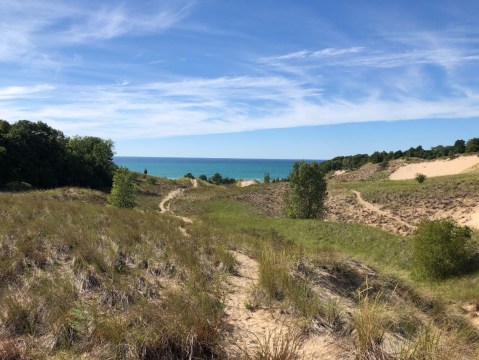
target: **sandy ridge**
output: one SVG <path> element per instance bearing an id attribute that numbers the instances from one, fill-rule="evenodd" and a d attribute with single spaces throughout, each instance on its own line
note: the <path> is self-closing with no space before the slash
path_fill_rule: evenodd
<path id="1" fill-rule="evenodd" d="M 420 173 L 430 177 L 444 176 L 457 174 L 471 170 L 479 164 L 479 156 L 475 155 L 470 156 L 462 156 L 457 158 L 451 159 L 428 161 L 421 162 L 419 163 L 407 164 L 394 171 L 390 176 L 390 180 L 400 180 L 415 179 L 416 174 Z"/>

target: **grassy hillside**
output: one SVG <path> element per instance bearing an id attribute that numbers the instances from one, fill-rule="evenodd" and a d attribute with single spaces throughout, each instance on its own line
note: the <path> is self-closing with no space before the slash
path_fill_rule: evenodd
<path id="1" fill-rule="evenodd" d="M 459 306 L 466 300 L 479 305 L 477 273 L 434 284 L 417 281 L 411 271 L 409 239 L 368 226 L 281 218 L 275 204 L 280 204 L 282 183 L 246 188 L 214 186 L 193 187 L 188 179 L 170 180 L 138 176 L 138 206 L 131 211 L 108 207 L 105 193 L 77 188 L 69 188 L 21 193 L 0 193 L 0 359 L 80 358 L 123 359 L 229 358 L 234 359 L 298 359 L 309 354 L 328 354 L 337 358 L 474 359 L 478 353 L 479 335 Z M 157 204 L 171 191 L 180 188 L 187 190 L 170 204 L 173 213 L 159 213 Z M 259 318 L 266 323 L 264 329 L 290 324 L 286 333 L 270 333 L 248 323 Z M 242 294 L 238 282 L 245 278 L 246 271 L 257 281 Z M 194 223 L 189 223 L 175 215 L 188 216 Z M 248 334 L 253 335 L 250 343 L 241 342 Z M 236 305 L 234 297 L 242 295 L 242 300 Z"/>

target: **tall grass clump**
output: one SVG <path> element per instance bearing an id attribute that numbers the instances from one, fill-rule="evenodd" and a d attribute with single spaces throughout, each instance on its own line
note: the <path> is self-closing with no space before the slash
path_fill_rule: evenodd
<path id="1" fill-rule="evenodd" d="M 447 220 L 423 221 L 418 227 L 413 237 L 414 259 L 414 267 L 419 276 L 432 279 L 443 279 L 466 272 L 471 258 L 474 251 L 472 244 L 472 230 L 468 227 L 462 227 L 457 225 L 453 222 Z"/>
<path id="2" fill-rule="evenodd" d="M 386 311 L 385 304 L 381 302 L 381 293 L 377 293 L 374 297 L 370 297 L 367 293 L 364 296 L 360 295 L 360 301 L 358 307 L 353 315 L 353 321 L 356 331 L 356 339 L 357 357 L 360 359 L 383 359 L 385 356 L 382 344 L 387 330 Z"/>
<path id="3" fill-rule="evenodd" d="M 263 339 L 259 338 L 257 340 L 259 345 L 249 350 L 240 348 L 235 357 L 246 360 L 296 360 L 303 359 L 303 355 L 301 352 L 301 342 L 302 338 L 300 333 L 296 331 L 289 331 L 287 332 L 278 332 L 268 333 Z"/>
<path id="4" fill-rule="evenodd" d="M 292 249 L 276 249 L 272 247 L 265 246 L 261 253 L 259 260 L 260 265 L 259 272 L 259 284 L 266 294 L 268 302 L 277 301 L 293 308 L 300 314 L 310 319 L 318 315 L 322 311 L 321 302 L 317 294 L 312 291 L 307 281 L 294 275 L 294 267 L 298 259 L 299 254 L 292 253 Z"/>

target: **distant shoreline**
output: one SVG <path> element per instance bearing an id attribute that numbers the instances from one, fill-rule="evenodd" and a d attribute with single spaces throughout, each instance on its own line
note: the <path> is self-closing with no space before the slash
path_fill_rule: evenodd
<path id="1" fill-rule="evenodd" d="M 122 156 L 115 156 L 113 159 L 116 164 L 127 168 L 133 171 L 142 173 L 146 169 L 150 175 L 175 179 L 182 177 L 187 173 L 191 173 L 196 177 L 203 175 L 210 177 L 219 172 L 222 176 L 233 178 L 239 180 L 250 180 L 263 181 L 264 175 L 268 172 L 271 179 L 278 179 L 286 178 L 290 173 L 293 163 L 299 160 L 287 159 L 250 159 L 228 158 L 195 158 L 173 157 L 144 157 Z M 306 160 L 307 162 L 314 161 L 321 162 L 325 160 Z"/>

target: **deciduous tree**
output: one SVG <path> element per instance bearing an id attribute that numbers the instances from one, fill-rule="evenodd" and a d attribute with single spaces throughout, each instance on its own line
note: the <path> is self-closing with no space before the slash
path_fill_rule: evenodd
<path id="1" fill-rule="evenodd" d="M 325 201 L 327 193 L 327 186 L 325 178 L 325 174 L 321 171 L 319 164 L 315 162 L 309 163 L 302 161 L 293 163 L 293 168 L 289 176 L 290 184 L 290 188 L 285 197 L 285 208 L 288 216 L 292 218 L 300 218 L 305 219 L 322 218 L 325 213 Z"/>

